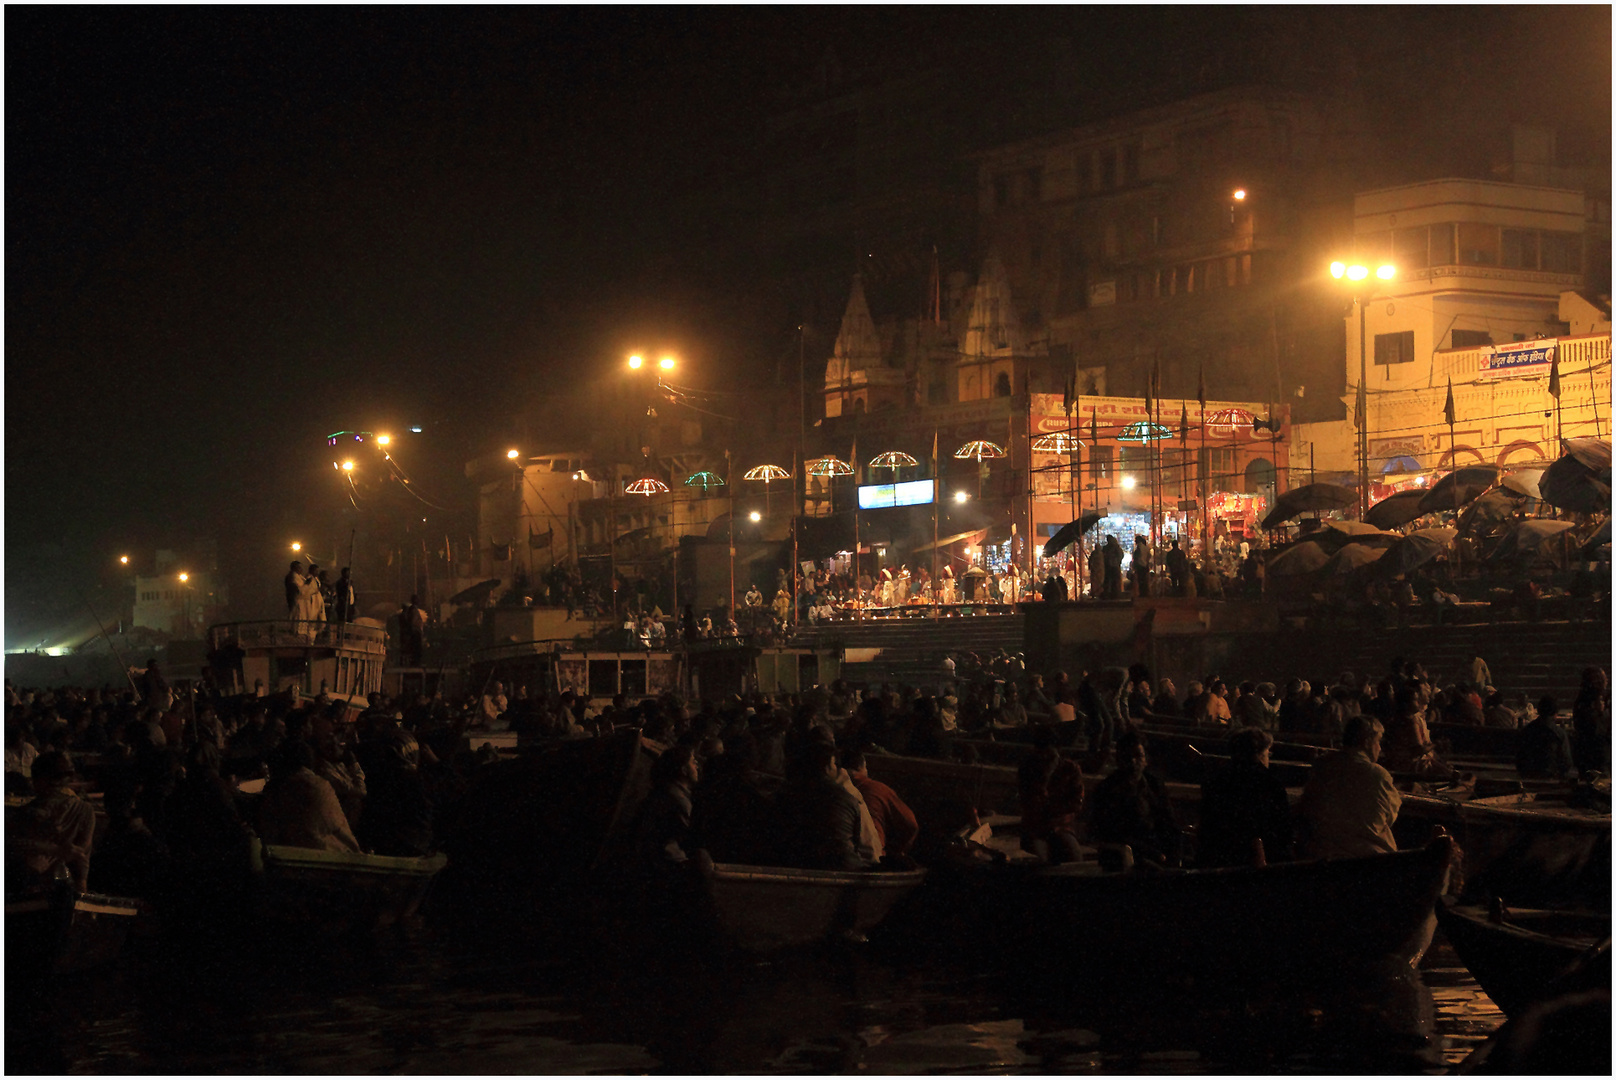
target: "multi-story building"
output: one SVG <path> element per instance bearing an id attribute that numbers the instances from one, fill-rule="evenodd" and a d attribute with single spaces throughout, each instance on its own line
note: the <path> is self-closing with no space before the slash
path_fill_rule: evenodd
<path id="1" fill-rule="evenodd" d="M 211 544 L 201 544 L 188 558 L 173 550 L 163 549 L 156 552 L 152 574 L 134 576 L 133 625 L 163 632 L 177 638 L 200 638 L 229 601 L 218 575 L 216 556 Z"/>
<path id="2" fill-rule="evenodd" d="M 1332 473 L 1356 474 L 1360 436 L 1350 416 L 1363 370 L 1368 434 L 1368 467 L 1371 478 L 1445 470 L 1455 463 L 1531 464 L 1559 457 L 1558 438 L 1610 433 L 1609 299 L 1596 303 L 1583 295 L 1590 225 L 1583 191 L 1466 179 L 1443 179 L 1362 193 L 1356 198 L 1354 239 L 1334 257 L 1370 268 L 1392 267 L 1388 280 L 1371 273 L 1356 284 L 1343 279 L 1336 287 L 1355 304 L 1346 319 L 1345 421 L 1310 424 L 1298 429 L 1293 464 Z M 1455 421 L 1450 430 L 1444 411 L 1450 379 L 1453 387 Z M 1559 366 L 1559 399 L 1549 396 L 1550 373 Z M 1591 243 L 1599 244 L 1597 220 Z"/>

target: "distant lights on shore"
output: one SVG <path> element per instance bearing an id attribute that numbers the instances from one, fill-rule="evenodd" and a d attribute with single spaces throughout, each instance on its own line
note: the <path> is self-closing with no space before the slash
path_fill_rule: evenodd
<path id="1" fill-rule="evenodd" d="M 413 433 L 422 433 L 423 428 L 419 426 L 412 426 L 409 430 Z"/>

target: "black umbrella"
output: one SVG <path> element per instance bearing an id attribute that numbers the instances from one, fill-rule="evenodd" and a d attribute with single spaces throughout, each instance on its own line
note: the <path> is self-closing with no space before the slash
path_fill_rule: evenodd
<path id="1" fill-rule="evenodd" d="M 1564 453 L 1594 471 L 1597 477 L 1609 483 L 1612 465 L 1612 448 L 1610 439 L 1590 437 L 1575 437 L 1561 440 Z"/>
<path id="2" fill-rule="evenodd" d="M 1445 476 L 1427 492 L 1420 505 L 1423 513 L 1455 510 L 1474 499 L 1497 483 L 1501 470 L 1496 465 L 1475 465 L 1454 470 Z"/>
<path id="3" fill-rule="evenodd" d="M 1479 527 L 1490 526 L 1513 517 L 1527 497 L 1510 488 L 1500 486 L 1486 493 L 1472 502 L 1461 514 L 1457 523 L 1460 530 L 1469 532 Z"/>
<path id="4" fill-rule="evenodd" d="M 1304 513 L 1336 510 L 1351 506 L 1359 500 L 1357 494 L 1350 489 L 1332 484 L 1320 482 L 1291 489 L 1276 499 L 1273 507 L 1263 520 L 1260 526 L 1265 530 Z"/>
<path id="5" fill-rule="evenodd" d="M 1364 522 L 1381 529 L 1393 529 L 1406 524 L 1426 513 L 1419 507 L 1427 492 L 1423 489 L 1417 488 L 1398 492 L 1372 505 L 1364 516 Z"/>
<path id="6" fill-rule="evenodd" d="M 1597 472 L 1572 455 L 1566 455 L 1550 465 L 1539 480 L 1542 501 L 1559 508 L 1584 513 L 1596 513 L 1609 512 L 1611 505 L 1611 487 L 1600 479 Z"/>
<path id="7" fill-rule="evenodd" d="M 1079 518 L 1061 527 L 1045 544 L 1043 550 L 1043 558 L 1050 558 L 1088 532 L 1104 515 L 1099 511 L 1092 510 L 1083 513 Z"/>
<path id="8" fill-rule="evenodd" d="M 502 579 L 495 578 L 484 581 L 469 587 L 455 594 L 449 598 L 449 602 L 459 604 L 479 602 L 489 597 L 494 589 L 502 585 Z"/>

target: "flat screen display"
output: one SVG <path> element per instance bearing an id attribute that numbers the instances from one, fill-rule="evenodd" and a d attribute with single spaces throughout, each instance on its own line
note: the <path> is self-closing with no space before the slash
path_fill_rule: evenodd
<path id="1" fill-rule="evenodd" d="M 864 485 L 858 488 L 860 509 L 883 508 L 928 504 L 934 501 L 935 481 L 930 479 L 897 483 Z"/>

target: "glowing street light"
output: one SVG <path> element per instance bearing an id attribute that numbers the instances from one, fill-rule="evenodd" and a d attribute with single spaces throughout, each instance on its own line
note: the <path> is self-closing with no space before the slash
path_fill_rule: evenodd
<path id="1" fill-rule="evenodd" d="M 302 544 L 298 541 L 293 541 L 290 546 L 291 551 L 295 553 L 302 551 Z"/>
<path id="2" fill-rule="evenodd" d="M 962 490 L 955 493 L 954 498 L 957 503 L 963 503 L 967 502 L 969 498 L 968 493 Z"/>
<path id="3" fill-rule="evenodd" d="M 755 510 L 750 512 L 749 517 L 750 521 L 756 523 L 762 521 L 762 514 Z"/>
<path id="4" fill-rule="evenodd" d="M 376 441 L 378 445 L 385 446 L 389 445 L 391 440 L 390 436 L 386 434 L 381 434 L 376 437 Z"/>
<path id="5" fill-rule="evenodd" d="M 674 369 L 676 365 L 675 358 L 666 356 L 659 360 L 659 367 L 665 371 L 670 371 Z"/>
<path id="6" fill-rule="evenodd" d="M 516 460 L 520 455 L 519 450 L 513 448 L 507 451 L 506 455 L 509 460 Z"/>
<path id="7" fill-rule="evenodd" d="M 341 466 L 342 471 L 351 473 L 354 470 L 355 464 L 352 459 L 342 461 Z"/>
<path id="8" fill-rule="evenodd" d="M 1237 201 L 1244 201 L 1247 195 L 1246 189 L 1238 188 L 1232 192 L 1232 197 Z"/>
<path id="9" fill-rule="evenodd" d="M 188 582 L 189 578 L 188 573 L 184 572 L 180 572 L 178 576 L 178 580 L 182 583 Z"/>
<path id="10" fill-rule="evenodd" d="M 1120 482 L 1123 489 L 1127 490 L 1131 490 L 1136 487 L 1137 481 L 1135 477 L 1128 475 L 1122 477 Z"/>
<path id="11" fill-rule="evenodd" d="M 129 562 L 129 557 L 126 555 L 121 555 L 119 559 L 120 564 L 127 565 Z"/>
<path id="12" fill-rule="evenodd" d="M 1368 510 L 1368 429 L 1367 406 L 1367 367 L 1365 297 L 1364 291 L 1354 288 L 1353 301 L 1358 309 L 1360 325 L 1360 373 L 1354 417 L 1359 430 L 1359 484 L 1360 518 Z M 1334 261 L 1329 266 L 1332 277 L 1354 283 L 1365 282 L 1371 272 L 1367 266 Z M 1380 264 L 1373 273 L 1379 281 L 1388 282 L 1396 277 L 1396 267 L 1391 264 Z"/>
<path id="13" fill-rule="evenodd" d="M 629 368 L 637 370 L 642 367 L 644 361 L 642 356 L 636 354 L 629 356 L 627 361 Z"/>

